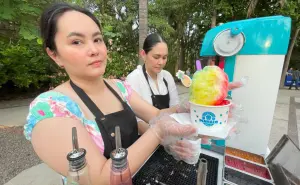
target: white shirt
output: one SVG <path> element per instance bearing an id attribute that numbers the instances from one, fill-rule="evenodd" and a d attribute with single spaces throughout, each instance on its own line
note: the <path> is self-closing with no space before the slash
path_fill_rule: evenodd
<path id="1" fill-rule="evenodd" d="M 149 83 L 154 94 L 155 95 L 166 95 L 169 91 L 170 101 L 169 106 L 171 107 L 175 105 L 179 104 L 179 99 L 176 85 L 174 80 L 172 76 L 168 71 L 164 70 L 161 71 L 161 72 L 157 74 L 157 78 L 158 90 L 155 83 L 155 82 L 147 72 Z M 139 65 L 138 67 L 127 76 L 126 81 L 131 85 L 132 89 L 136 91 L 143 99 L 152 105 L 151 92 L 149 86 L 145 77 L 143 73 L 143 70 L 141 65 Z M 163 80 L 164 78 L 167 82 L 168 86 L 168 89 L 166 86 Z"/>

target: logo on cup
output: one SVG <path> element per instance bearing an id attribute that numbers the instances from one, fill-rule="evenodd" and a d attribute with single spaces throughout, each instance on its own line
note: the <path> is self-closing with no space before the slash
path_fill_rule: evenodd
<path id="1" fill-rule="evenodd" d="M 215 125 L 213 124 L 218 124 L 218 120 L 217 122 L 216 117 L 214 113 L 210 112 L 205 112 L 202 114 L 202 118 L 200 119 L 200 123 L 201 121 L 204 125 L 209 127 Z"/>

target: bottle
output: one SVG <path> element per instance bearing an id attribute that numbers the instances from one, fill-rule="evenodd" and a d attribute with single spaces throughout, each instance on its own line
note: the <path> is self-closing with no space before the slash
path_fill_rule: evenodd
<path id="1" fill-rule="evenodd" d="M 121 135 L 120 128 L 121 127 L 117 126 L 115 128 L 115 135 L 116 149 L 111 152 L 110 157 L 112 161 L 110 179 L 110 185 L 132 185 L 132 179 L 130 169 L 128 165 L 127 154 L 128 156 L 128 151 L 124 148 L 122 148 Z"/>
<path id="2" fill-rule="evenodd" d="M 67 185 L 91 185 L 88 172 L 87 164 L 85 156 L 86 156 L 86 150 L 78 147 L 77 132 L 76 127 L 72 127 L 72 137 L 73 149 L 69 154 L 68 152 L 67 158 L 69 162 L 69 169 L 67 179 Z"/>
<path id="3" fill-rule="evenodd" d="M 126 149 L 122 148 L 117 149 L 119 150 L 114 150 L 110 155 L 112 161 L 111 170 L 110 181 L 110 185 L 132 185 L 132 179 L 130 170 L 128 165 L 127 156 L 128 153 Z"/>
<path id="4" fill-rule="evenodd" d="M 67 180 L 67 185 L 91 185 L 89 178 L 87 165 L 85 157 L 86 153 L 86 150 L 84 149 L 79 149 L 78 151 L 74 151 L 70 152 L 67 156 L 67 158 L 69 162 L 69 168 Z"/>

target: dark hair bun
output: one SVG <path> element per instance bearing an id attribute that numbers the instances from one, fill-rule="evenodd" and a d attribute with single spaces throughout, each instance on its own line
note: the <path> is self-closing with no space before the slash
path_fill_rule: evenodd
<path id="1" fill-rule="evenodd" d="M 143 45 L 143 50 L 144 50 L 146 54 L 150 51 L 151 51 L 154 46 L 158 43 L 164 42 L 165 44 L 165 42 L 162 37 L 159 34 L 155 33 L 151 33 L 153 34 L 149 34 L 146 38 Z"/>

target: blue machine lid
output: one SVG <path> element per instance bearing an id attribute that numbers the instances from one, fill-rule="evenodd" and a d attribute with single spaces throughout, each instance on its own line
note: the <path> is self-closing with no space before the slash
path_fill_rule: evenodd
<path id="1" fill-rule="evenodd" d="M 200 56 L 213 56 L 217 55 L 214 49 L 214 41 L 216 37 L 219 33 L 229 29 L 235 30 L 237 27 L 244 35 L 245 39 L 245 43 L 242 48 L 237 54 L 238 55 L 286 55 L 288 48 L 290 38 L 291 26 L 291 18 L 282 16 L 273 16 L 269 17 L 263 17 L 259 18 L 249 19 L 226 23 L 212 29 L 207 32 L 202 43 L 202 47 L 200 52 Z M 239 34 L 234 32 L 233 32 L 233 34 Z"/>

